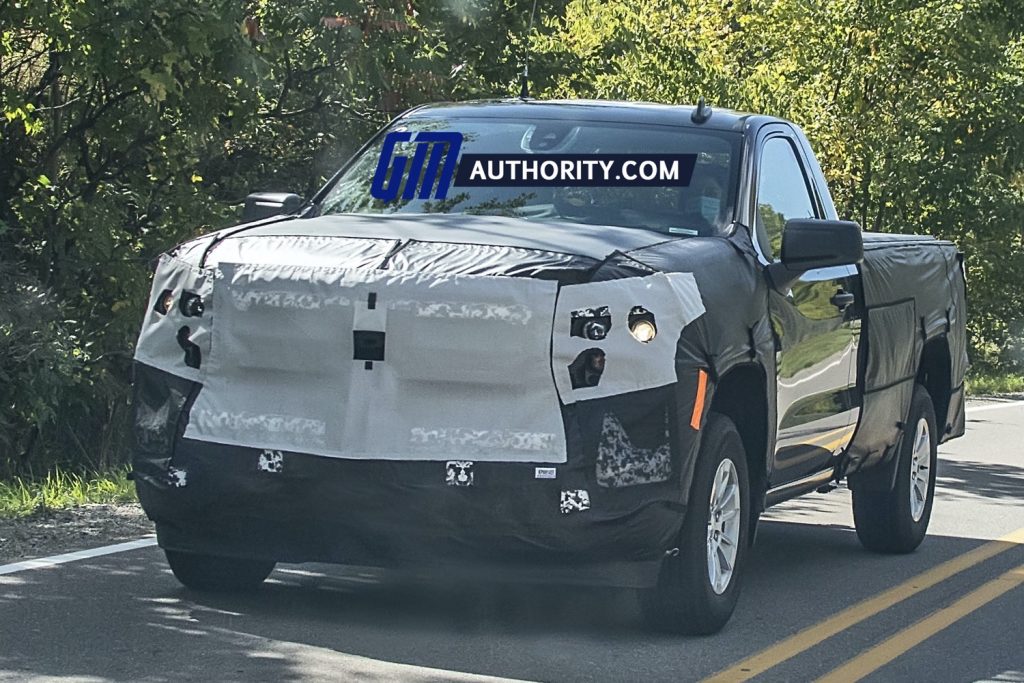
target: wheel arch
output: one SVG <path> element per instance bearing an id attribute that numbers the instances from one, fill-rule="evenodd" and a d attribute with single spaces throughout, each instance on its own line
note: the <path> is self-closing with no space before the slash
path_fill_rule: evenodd
<path id="1" fill-rule="evenodd" d="M 925 387 L 931 397 L 940 439 L 942 431 L 946 426 L 950 402 L 952 395 L 952 367 L 949 341 L 947 335 L 941 335 L 926 342 L 921 354 L 915 381 Z"/>
<path id="2" fill-rule="evenodd" d="M 715 383 L 710 406 L 710 410 L 729 417 L 738 431 L 744 446 L 750 480 L 751 501 L 756 515 L 763 510 L 764 493 L 767 489 L 767 484 L 770 436 L 769 429 L 769 407 L 766 372 L 761 365 L 754 363 L 745 363 L 730 368 Z"/>
<path id="3" fill-rule="evenodd" d="M 937 440 L 941 442 L 943 434 L 947 427 L 948 412 L 953 395 L 951 354 L 948 337 L 943 333 L 927 341 L 921 351 L 914 380 L 915 385 L 920 385 L 928 392 L 935 415 Z M 900 432 L 896 441 L 886 447 L 885 456 L 875 463 L 866 467 L 861 467 L 848 475 L 847 480 L 850 488 L 884 492 L 891 490 L 895 485 L 898 462 L 898 450 L 910 420 L 913 400 L 906 407 L 904 415 L 900 419 Z"/>

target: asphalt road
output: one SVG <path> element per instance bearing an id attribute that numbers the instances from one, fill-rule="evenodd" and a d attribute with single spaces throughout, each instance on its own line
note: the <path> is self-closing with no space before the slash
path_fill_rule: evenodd
<path id="1" fill-rule="evenodd" d="M 975 402 L 968 407 L 968 435 L 941 448 L 937 497 L 929 536 L 918 551 L 908 556 L 880 556 L 861 550 L 853 531 L 848 490 L 812 495 L 771 510 L 761 530 L 738 609 L 724 632 L 708 638 L 679 638 L 644 631 L 633 593 L 613 590 L 446 585 L 416 586 L 378 572 L 316 565 L 280 566 L 259 594 L 210 597 L 186 592 L 171 576 L 157 548 L 146 547 L 40 568 L 0 571 L 0 679 L 173 680 L 303 680 L 418 681 L 485 680 L 489 677 L 557 681 L 689 681 L 720 674 L 719 680 L 769 680 L 1024 681 L 1024 403 Z"/>

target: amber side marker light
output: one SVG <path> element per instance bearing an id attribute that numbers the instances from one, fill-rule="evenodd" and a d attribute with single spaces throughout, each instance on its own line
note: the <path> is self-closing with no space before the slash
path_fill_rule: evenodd
<path id="1" fill-rule="evenodd" d="M 690 426 L 695 430 L 699 431 L 704 408 L 708 377 L 707 372 L 703 369 L 698 369 L 698 383 L 693 411 L 691 417 Z"/>

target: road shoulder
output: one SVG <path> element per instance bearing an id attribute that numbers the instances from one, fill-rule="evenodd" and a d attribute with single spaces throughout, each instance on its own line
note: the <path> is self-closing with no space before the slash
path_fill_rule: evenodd
<path id="1" fill-rule="evenodd" d="M 153 523 L 146 517 L 139 504 L 93 504 L 58 510 L 42 510 L 25 517 L 0 520 L 0 564 L 4 564 L 91 548 L 129 540 L 133 540 L 154 532 Z"/>

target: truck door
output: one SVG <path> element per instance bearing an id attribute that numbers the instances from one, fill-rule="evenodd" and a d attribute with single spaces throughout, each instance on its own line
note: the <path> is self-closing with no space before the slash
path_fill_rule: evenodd
<path id="1" fill-rule="evenodd" d="M 789 483 L 833 467 L 833 457 L 844 449 L 852 437 L 859 411 L 855 383 L 860 321 L 854 296 L 858 282 L 856 266 L 842 266 L 808 271 L 784 293 L 769 288 L 769 311 L 776 341 L 778 432 L 773 468 L 769 475 L 771 487 Z M 778 258 L 785 222 L 792 218 L 826 218 L 824 204 L 816 194 L 807 163 L 795 139 L 784 133 L 768 134 L 761 147 L 757 173 L 755 231 L 761 252 L 767 262 Z"/>

